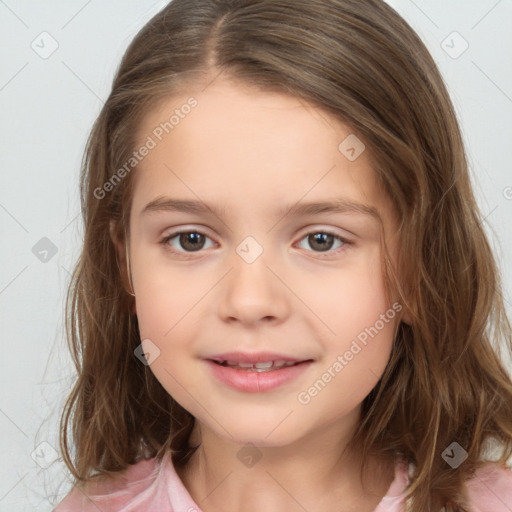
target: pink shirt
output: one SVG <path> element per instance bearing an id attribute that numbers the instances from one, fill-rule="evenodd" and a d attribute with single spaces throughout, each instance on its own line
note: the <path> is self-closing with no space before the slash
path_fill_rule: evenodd
<path id="1" fill-rule="evenodd" d="M 100 482 L 90 486 L 87 495 L 74 487 L 53 512 L 202 512 L 200 508 L 193 500 L 175 470 L 169 452 L 164 457 L 161 464 L 157 464 L 155 459 L 143 460 L 129 467 L 113 482 Z M 512 472 L 493 463 L 488 463 L 467 483 L 471 504 L 470 512 L 512 512 Z M 373 512 L 403 512 L 404 490 L 409 480 L 408 466 L 400 460 L 396 465 L 395 477 L 388 490 Z"/>

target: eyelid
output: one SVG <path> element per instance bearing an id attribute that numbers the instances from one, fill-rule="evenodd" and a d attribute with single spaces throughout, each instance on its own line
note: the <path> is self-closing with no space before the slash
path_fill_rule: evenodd
<path id="1" fill-rule="evenodd" d="M 319 232 L 329 234 L 347 241 L 351 243 L 354 241 L 350 237 L 354 237 L 358 236 L 354 234 L 345 229 L 322 225 L 316 224 L 312 224 L 314 225 L 309 225 L 304 228 L 298 233 L 303 233 L 301 236 L 301 240 L 305 235 Z"/>
<path id="2" fill-rule="evenodd" d="M 304 240 L 308 235 L 316 233 L 321 233 L 329 235 L 342 242 L 342 246 L 335 249 L 332 249 L 324 252 L 318 251 L 306 250 L 306 253 L 313 254 L 315 258 L 326 259 L 334 258 L 336 257 L 351 247 L 356 243 L 343 235 L 338 234 L 334 229 L 328 228 L 317 228 L 313 227 L 309 228 L 298 238 L 298 242 L 294 246 Z"/>
<path id="3" fill-rule="evenodd" d="M 335 228 L 327 228 L 316 225 L 312 225 L 305 228 L 294 245 L 301 242 L 308 235 L 317 233 L 321 233 L 329 235 L 342 242 L 342 246 L 334 250 L 329 250 L 324 252 L 320 251 L 305 251 L 314 254 L 321 258 L 329 258 L 345 250 L 349 247 L 355 245 L 355 242 L 348 237 L 337 233 Z M 218 245 L 202 228 L 188 227 L 181 227 L 164 235 L 158 243 L 163 245 L 165 250 L 183 257 L 188 258 L 194 257 L 195 253 L 200 254 L 206 251 L 202 249 L 190 252 L 177 250 L 169 246 L 168 242 L 181 234 L 190 233 L 197 233 L 211 240 Z"/>
<path id="4" fill-rule="evenodd" d="M 359 236 L 346 229 L 333 227 L 325 227 L 325 225 L 313 224 L 305 227 L 298 231 L 304 233 L 301 237 L 301 239 L 307 234 L 319 232 L 330 234 L 336 237 L 340 237 L 348 242 L 355 242 L 349 237 L 357 237 Z M 161 236 L 166 237 L 171 235 L 174 236 L 184 233 L 195 232 L 199 233 L 209 238 L 215 238 L 207 233 L 211 232 L 208 228 L 201 226 L 198 227 L 194 226 L 185 226 L 183 227 L 179 226 L 174 228 L 168 228 L 169 232 L 165 235 Z M 338 229 L 342 231 L 342 233 L 338 233 Z"/>
<path id="5" fill-rule="evenodd" d="M 171 233 L 164 234 L 162 238 L 160 239 L 159 244 L 163 245 L 164 249 L 174 254 L 177 254 L 186 258 L 192 257 L 195 253 L 199 254 L 205 252 L 203 249 L 195 252 L 194 251 L 190 252 L 176 250 L 168 245 L 168 242 L 173 239 L 182 234 L 189 233 L 197 233 L 211 240 L 218 245 L 214 240 L 201 229 L 193 228 L 181 228 L 174 231 L 169 232 Z"/>

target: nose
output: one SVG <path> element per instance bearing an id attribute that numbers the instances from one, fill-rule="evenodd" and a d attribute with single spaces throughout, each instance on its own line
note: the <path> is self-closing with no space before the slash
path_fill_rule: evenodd
<path id="1" fill-rule="evenodd" d="M 291 294 L 287 287 L 274 269 L 267 265 L 263 257 L 259 256 L 254 262 L 248 263 L 237 255 L 233 259 L 232 269 L 224 279 L 221 285 L 221 296 L 218 309 L 218 313 L 222 320 L 228 322 L 237 322 L 249 326 L 262 321 L 278 324 L 284 322 L 290 311 Z"/>

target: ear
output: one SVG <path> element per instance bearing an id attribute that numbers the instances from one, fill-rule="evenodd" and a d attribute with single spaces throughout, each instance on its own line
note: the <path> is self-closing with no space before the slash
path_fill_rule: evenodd
<path id="1" fill-rule="evenodd" d="M 410 326 L 412 325 L 412 321 L 411 317 L 410 312 L 408 309 L 404 309 L 403 313 L 402 314 L 401 321 L 406 324 Z"/>
<path id="2" fill-rule="evenodd" d="M 118 221 L 111 219 L 109 224 L 110 232 L 110 237 L 114 245 L 118 261 L 120 265 L 122 273 L 124 278 L 126 274 L 126 265 L 125 244 L 125 240 L 121 239 L 118 232 Z"/>
<path id="3" fill-rule="evenodd" d="M 398 315 L 399 321 L 410 326 L 412 325 L 412 315 L 410 309 L 406 306 L 402 300 L 400 300 L 400 296 L 398 294 L 394 296 L 393 307 L 395 309 L 395 304 L 399 304 L 400 306 Z"/>
<path id="4" fill-rule="evenodd" d="M 121 277 L 126 293 L 131 295 L 128 274 L 128 268 L 126 258 L 126 240 L 119 234 L 118 221 L 111 219 L 109 225 L 110 237 L 115 248 L 115 250 Z M 135 304 L 133 304 L 132 312 L 136 313 Z"/>
<path id="5" fill-rule="evenodd" d="M 402 300 L 398 297 L 396 298 L 396 302 L 400 303 L 401 307 L 400 314 L 400 321 L 409 326 L 413 325 L 412 324 L 413 313 L 410 308 L 411 307 L 406 305 L 409 303 L 408 296 L 406 298 L 402 298 Z M 408 293 L 407 288 L 404 293 Z"/>

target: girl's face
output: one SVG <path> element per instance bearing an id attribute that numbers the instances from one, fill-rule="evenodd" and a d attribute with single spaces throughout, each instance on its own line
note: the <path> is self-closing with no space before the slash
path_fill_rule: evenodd
<path id="1" fill-rule="evenodd" d="M 147 116 L 138 134 L 141 160 L 136 168 L 130 230 L 130 253 L 132 277 L 142 344 L 157 380 L 185 408 L 219 437 L 238 443 L 251 442 L 263 447 L 289 444 L 328 425 L 353 423 L 359 416 L 361 402 L 377 383 L 388 361 L 401 305 L 386 299 L 382 272 L 379 222 L 370 209 L 380 211 L 392 260 L 397 256 L 396 227 L 387 201 L 378 191 L 367 151 L 350 129 L 318 109 L 284 94 L 257 92 L 219 78 L 201 92 L 175 97 Z M 260 361 L 282 360 L 284 356 L 303 363 L 291 368 L 261 372 L 223 367 L 208 360 L 229 352 L 246 353 L 251 361 L 264 351 Z M 339 211 L 320 207 L 304 208 L 311 203 L 339 203 Z M 357 211 L 347 202 L 367 205 Z"/>

